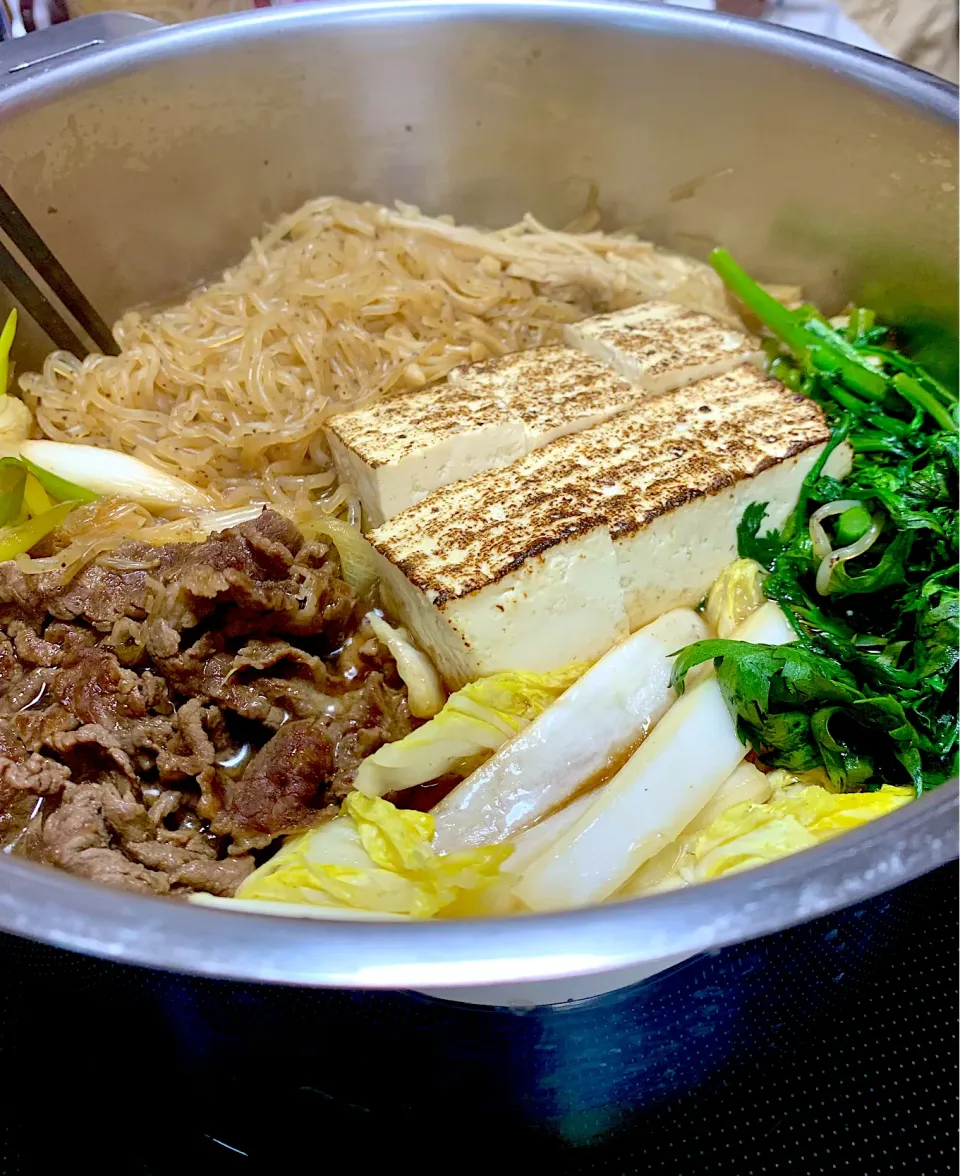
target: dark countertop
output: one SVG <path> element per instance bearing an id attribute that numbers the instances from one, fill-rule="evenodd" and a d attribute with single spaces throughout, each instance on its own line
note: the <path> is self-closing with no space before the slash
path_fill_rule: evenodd
<path id="1" fill-rule="evenodd" d="M 483 1170 L 502 1176 L 525 1171 L 531 1159 L 548 1171 L 621 1175 L 650 1172 L 748 1176 L 768 1173 L 944 1176 L 957 1170 L 957 1111 L 958 873 L 953 864 L 912 884 L 885 951 L 868 980 L 859 972 L 830 1013 L 779 1039 L 768 1054 L 726 1068 L 698 1090 L 666 1102 L 580 1147 L 512 1127 L 481 1106 L 467 1107 L 460 1122 L 445 1121 L 425 1104 L 417 1115 L 370 1110 L 303 1087 L 272 1103 L 283 1081 L 282 1068 L 251 1064 L 227 1093 L 181 1062 L 147 1009 L 160 987 L 208 986 L 87 959 L 0 936 L 0 1049 L 5 1077 L 0 1166 L 2 1176 L 85 1168 L 99 1174 L 146 1176 L 329 1170 L 361 1176 L 378 1171 Z M 413 1079 L 403 1060 L 387 1051 L 369 1064 L 386 1069 L 400 1087 Z M 240 985 L 211 988 L 242 1009 Z M 331 1017 L 351 996 L 329 993 Z M 560 1014 L 575 1035 L 578 1012 Z M 377 1028 L 358 1050 L 376 1050 Z M 583 1016 L 604 1018 L 602 1003 Z"/>

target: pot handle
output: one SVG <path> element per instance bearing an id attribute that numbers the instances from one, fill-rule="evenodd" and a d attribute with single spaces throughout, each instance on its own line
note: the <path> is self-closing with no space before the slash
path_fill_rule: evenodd
<path id="1" fill-rule="evenodd" d="M 148 17 L 126 12 L 109 12 L 84 16 L 0 43 L 0 92 L 30 77 L 50 72 L 62 63 L 97 50 L 105 45 L 161 27 L 160 23 Z"/>

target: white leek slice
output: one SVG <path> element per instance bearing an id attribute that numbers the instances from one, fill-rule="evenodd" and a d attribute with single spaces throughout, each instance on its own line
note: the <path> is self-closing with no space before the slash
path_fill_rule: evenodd
<path id="1" fill-rule="evenodd" d="M 158 524 L 140 531 L 137 537 L 146 542 L 158 544 L 199 541 L 212 534 L 236 527 L 243 523 L 256 519 L 268 506 L 263 502 L 219 511 L 207 511 Z"/>
<path id="2" fill-rule="evenodd" d="M 402 628 L 396 629 L 389 625 L 383 617 L 374 612 L 369 612 L 367 619 L 377 637 L 388 650 L 396 662 L 398 674 L 407 687 L 410 713 L 417 718 L 431 718 L 441 710 L 447 699 L 438 672 L 426 655 L 414 645 L 408 631 Z"/>
<path id="3" fill-rule="evenodd" d="M 103 448 L 69 442 L 58 442 L 47 440 L 26 440 L 20 444 L 20 454 L 39 468 L 100 495 L 116 495 L 150 507 L 175 507 L 183 509 L 204 509 L 212 506 L 212 500 L 203 491 L 181 479 L 166 473 L 130 455 Z"/>
<path id="4" fill-rule="evenodd" d="M 596 799 L 596 792 L 592 791 L 573 800 L 563 808 L 555 812 L 519 834 L 509 843 L 513 848 L 505 868 L 510 874 L 519 875 L 554 842 L 576 823 Z"/>
<path id="5" fill-rule="evenodd" d="M 743 761 L 723 783 L 713 797 L 675 842 L 671 843 L 644 864 L 615 895 L 615 899 L 634 897 L 650 891 L 671 873 L 695 836 L 735 805 L 748 802 L 763 804 L 773 795 L 773 787 L 768 776 L 751 763 Z M 677 878 L 676 886 L 685 885 L 683 879 Z"/>
<path id="6" fill-rule="evenodd" d="M 670 683 L 672 653 L 706 636 L 706 628 L 700 617 L 690 609 L 676 609 L 659 617 L 607 653 L 556 701 L 445 797 L 432 811 L 436 824 L 435 847 L 443 853 L 505 841 L 560 807 L 601 774 L 613 773 L 661 718 L 676 697 Z"/>
<path id="7" fill-rule="evenodd" d="M 602 901 L 621 887 L 644 863 L 672 843 L 704 808 L 749 750 L 741 742 L 715 676 L 711 674 L 681 697 L 573 827 L 528 867 L 514 891 L 530 909 L 543 910 L 582 906 Z M 755 612 L 733 633 L 733 639 L 780 645 L 796 638 L 780 609 L 771 602 Z"/>

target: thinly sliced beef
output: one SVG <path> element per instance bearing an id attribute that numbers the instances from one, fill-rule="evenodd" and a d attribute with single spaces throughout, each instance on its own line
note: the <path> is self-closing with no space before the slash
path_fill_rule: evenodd
<path id="1" fill-rule="evenodd" d="M 230 895 L 255 865 L 250 849 L 267 847 L 277 836 L 326 819 L 349 789 L 362 756 L 412 729 L 406 697 L 391 657 L 362 622 L 362 606 L 340 577 L 336 553 L 322 543 L 305 543 L 292 524 L 266 511 L 258 519 L 198 543 L 157 546 L 130 541 L 84 569 L 66 586 L 53 576 L 27 577 L 12 563 L 0 563 L 0 844 L 86 878 L 149 893 Z"/>
<path id="2" fill-rule="evenodd" d="M 142 693 L 140 677 L 134 670 L 122 668 L 115 654 L 101 646 L 80 651 L 71 658 L 69 664 L 59 669 L 52 680 L 51 689 L 52 696 L 84 723 L 94 723 L 109 727 L 120 726 L 124 720 L 144 717 L 148 711 Z"/>
<path id="3" fill-rule="evenodd" d="M 213 573 L 227 573 L 265 584 L 284 584 L 303 540 L 294 526 L 268 510 L 254 521 L 209 537 L 203 544 L 173 544 L 154 546 L 135 541 L 125 543 L 108 557 L 83 569 L 65 588 L 55 573 L 37 577 L 23 574 L 13 563 L 0 564 L 0 615 L 5 604 L 15 604 L 21 614 L 42 618 L 45 613 L 64 621 L 82 620 L 103 631 L 125 616 L 143 619 L 158 586 L 176 585 L 183 577 L 199 582 Z"/>
<path id="4" fill-rule="evenodd" d="M 18 733 L 25 745 L 35 751 L 51 744 L 55 737 L 62 733 L 76 729 L 80 724 L 80 719 L 58 703 L 53 703 L 38 710 L 28 710 L 17 713 L 13 720 Z"/>
<path id="5" fill-rule="evenodd" d="M 37 796 L 57 795 L 63 789 L 71 777 L 70 769 L 65 765 L 34 752 L 22 759 L 12 759 L 0 754 L 0 790 L 16 790 L 32 793 Z"/>
<path id="6" fill-rule="evenodd" d="M 43 700 L 55 676 L 56 670 L 46 667 L 25 667 L 21 665 L 17 672 L 5 679 L 3 694 L 0 700 L 0 716 L 13 717 L 36 706 Z"/>
<path id="7" fill-rule="evenodd" d="M 277 835 L 294 831 L 317 822 L 318 813 L 326 809 L 325 796 L 335 765 L 335 746 L 321 723 L 310 720 L 290 721 L 279 730 L 251 760 L 239 780 L 227 787 L 224 810 L 213 822 L 215 831 L 250 830 Z"/>
<path id="8" fill-rule="evenodd" d="M 13 640 L 16 655 L 20 662 L 29 665 L 51 667 L 60 664 L 64 655 L 62 644 L 45 639 L 31 626 L 24 622 L 12 621 L 8 629 L 9 635 Z"/>
<path id="9" fill-rule="evenodd" d="M 170 883 L 166 874 L 148 869 L 127 857 L 120 848 L 116 848 L 103 813 L 103 785 L 87 784 L 68 788 L 62 804 L 44 823 L 43 834 L 44 849 L 52 863 L 81 877 L 144 892 L 161 894 L 169 891 Z"/>

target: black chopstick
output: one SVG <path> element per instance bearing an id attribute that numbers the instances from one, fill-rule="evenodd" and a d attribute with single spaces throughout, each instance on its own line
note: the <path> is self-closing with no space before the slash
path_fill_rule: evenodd
<path id="1" fill-rule="evenodd" d="M 116 355 L 119 351 L 109 327 L 75 283 L 3 187 L 0 185 L 0 227 L 56 296 L 104 354 Z M 77 354 L 81 359 L 87 349 L 83 348 Z M 25 272 L 17 265 L 17 269 L 24 278 Z M 52 311 L 49 300 L 43 299 Z M 57 338 L 49 332 L 56 343 Z"/>
<path id="2" fill-rule="evenodd" d="M 49 300 L 30 278 L 6 247 L 0 241 L 0 279 L 23 309 L 29 314 L 59 349 L 71 352 L 78 358 L 83 358 L 89 351 L 57 311 Z"/>

